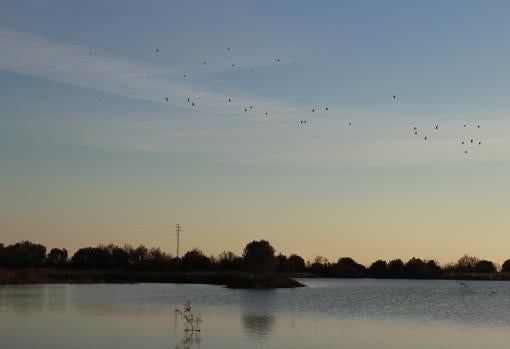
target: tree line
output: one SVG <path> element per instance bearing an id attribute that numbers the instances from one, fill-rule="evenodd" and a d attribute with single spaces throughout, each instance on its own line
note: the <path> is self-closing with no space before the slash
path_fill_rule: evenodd
<path id="1" fill-rule="evenodd" d="M 399 258 L 390 261 L 378 260 L 366 267 L 349 257 L 341 257 L 335 262 L 330 262 L 324 257 L 318 256 L 312 261 L 305 261 L 301 256 L 294 254 L 287 256 L 275 253 L 275 250 L 268 241 L 261 240 L 248 243 L 240 256 L 230 251 L 225 251 L 216 256 L 207 256 L 198 248 L 192 249 L 179 258 L 173 256 L 157 248 L 147 248 L 141 245 L 136 248 L 128 245 L 121 247 L 113 244 L 81 248 L 76 251 L 73 256 L 69 256 L 66 249 L 53 248 L 48 252 L 46 247 L 40 244 L 24 241 L 6 246 L 0 243 L 0 268 L 60 268 L 90 270 L 162 271 L 169 272 L 214 271 L 247 271 L 255 273 L 309 273 L 324 277 L 363 277 L 386 278 L 438 278 L 449 275 L 510 273 L 510 259 L 504 262 L 500 268 L 493 262 L 465 255 L 456 262 L 441 266 L 437 261 L 411 257 L 406 263 Z"/>

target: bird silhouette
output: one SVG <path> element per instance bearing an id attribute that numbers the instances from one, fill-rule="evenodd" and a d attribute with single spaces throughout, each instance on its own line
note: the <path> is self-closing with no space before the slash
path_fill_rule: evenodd
<path id="1" fill-rule="evenodd" d="M 315 109 L 312 109 L 312 112 L 315 112 Z"/>
<path id="2" fill-rule="evenodd" d="M 204 61 L 202 64 L 202 65 L 206 65 L 208 63 Z"/>
<path id="3" fill-rule="evenodd" d="M 265 112 L 265 115 L 268 116 L 269 115 L 268 112 Z"/>
<path id="4" fill-rule="evenodd" d="M 328 111 L 328 107 L 325 107 L 325 111 Z"/>
<path id="5" fill-rule="evenodd" d="M 246 108 L 244 108 L 244 112 L 247 112 L 249 110 Z"/>
<path id="6" fill-rule="evenodd" d="M 393 99 L 395 100 L 396 99 L 396 95 L 393 95 Z"/>
<path id="7" fill-rule="evenodd" d="M 159 53 L 160 51 L 160 49 L 158 48 L 154 50 L 156 51 L 154 52 Z"/>
<path id="8" fill-rule="evenodd" d="M 236 65 L 237 64 L 231 64 L 231 66 L 233 69 Z"/>
<path id="9" fill-rule="evenodd" d="M 231 47 L 227 47 L 227 49 L 225 50 L 230 51 L 231 49 Z"/>
<path id="10" fill-rule="evenodd" d="M 353 123 L 349 122 L 348 125 L 351 126 L 352 124 Z"/>
<path id="11" fill-rule="evenodd" d="M 169 100 L 169 98 L 168 97 L 164 97 L 165 101 L 168 102 Z"/>
<path id="12" fill-rule="evenodd" d="M 231 102 L 232 101 L 230 97 L 228 100 L 228 102 Z"/>
<path id="13" fill-rule="evenodd" d="M 438 125 L 436 125 L 435 128 L 435 130 L 438 130 Z"/>
<path id="14" fill-rule="evenodd" d="M 189 104 L 190 102 L 190 98 L 188 96 L 187 101 Z"/>
<path id="15" fill-rule="evenodd" d="M 276 62 L 280 62 L 280 59 L 278 58 L 276 58 Z"/>

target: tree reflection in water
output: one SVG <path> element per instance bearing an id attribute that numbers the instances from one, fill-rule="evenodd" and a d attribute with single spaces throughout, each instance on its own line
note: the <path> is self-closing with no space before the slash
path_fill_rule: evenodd
<path id="1" fill-rule="evenodd" d="M 248 336 L 255 339 L 264 339 L 268 337 L 271 333 L 274 325 L 274 315 L 269 314 L 242 313 L 242 322 L 245 333 Z"/>

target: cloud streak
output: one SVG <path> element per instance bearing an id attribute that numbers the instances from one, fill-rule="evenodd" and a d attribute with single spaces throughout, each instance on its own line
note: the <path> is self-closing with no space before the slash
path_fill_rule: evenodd
<path id="1" fill-rule="evenodd" d="M 193 108 L 187 101 L 189 97 L 198 109 L 204 112 L 232 115 L 243 113 L 243 109 L 251 105 L 257 108 L 258 114 L 263 115 L 267 111 L 272 116 L 299 115 L 303 111 L 282 103 L 236 94 L 218 93 L 184 84 L 181 73 L 170 67 L 158 66 L 123 59 L 104 52 L 98 52 L 86 47 L 54 41 L 0 27 L 0 69 L 7 71 L 25 74 L 54 81 L 107 92 L 153 102 L 166 103 L 185 108 Z M 168 102 L 164 101 L 167 96 Z M 229 98 L 233 101 L 228 102 Z"/>

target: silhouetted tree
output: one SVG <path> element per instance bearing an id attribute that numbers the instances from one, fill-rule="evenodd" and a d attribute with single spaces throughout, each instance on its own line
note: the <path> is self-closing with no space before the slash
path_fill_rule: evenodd
<path id="1" fill-rule="evenodd" d="M 197 248 L 189 251 L 183 256 L 181 262 L 182 270 L 187 271 L 205 271 L 211 269 L 211 262 L 209 258 L 203 254 L 203 252 Z"/>
<path id="2" fill-rule="evenodd" d="M 471 256 L 465 255 L 459 259 L 455 265 L 455 271 L 458 273 L 474 273 L 476 268 L 476 264 L 479 262 L 478 258 Z"/>
<path id="3" fill-rule="evenodd" d="M 503 263 L 501 271 L 504 273 L 510 273 L 510 259 L 507 260 Z"/>
<path id="4" fill-rule="evenodd" d="M 134 264 L 140 264 L 148 261 L 149 257 L 148 256 L 149 254 L 148 250 L 145 246 L 141 245 L 135 249 L 131 248 L 127 251 L 129 255 L 130 262 Z"/>
<path id="5" fill-rule="evenodd" d="M 71 260 L 73 265 L 77 268 L 86 269 L 107 269 L 111 267 L 111 257 L 110 253 L 107 248 L 99 246 L 100 247 L 93 247 L 79 248 L 73 256 Z"/>
<path id="6" fill-rule="evenodd" d="M 341 257 L 336 264 L 331 265 L 331 275 L 339 277 L 358 277 L 362 276 L 365 271 L 365 267 L 355 261 L 349 257 Z"/>
<path id="7" fill-rule="evenodd" d="M 486 260 L 479 260 L 475 266 L 475 272 L 478 273 L 495 273 L 498 271 L 493 263 L 493 262 Z"/>
<path id="8" fill-rule="evenodd" d="M 130 258 L 129 253 L 122 248 L 117 246 L 111 245 L 109 245 L 108 248 L 109 251 L 111 256 L 111 266 L 115 268 L 117 268 L 124 269 L 128 267 Z"/>
<path id="9" fill-rule="evenodd" d="M 388 267 L 386 261 L 382 260 L 377 260 L 371 264 L 367 271 L 368 275 L 374 277 L 387 277 L 388 275 Z"/>
<path id="10" fill-rule="evenodd" d="M 47 256 L 46 259 L 46 263 L 48 266 L 55 267 L 61 267 L 65 265 L 68 261 L 68 253 L 66 249 L 63 249 L 53 248 Z"/>
<path id="11" fill-rule="evenodd" d="M 312 273 L 322 276 L 328 276 L 328 269 L 330 268 L 330 264 L 327 258 L 322 256 L 316 256 L 314 260 L 310 265 L 309 268 Z"/>
<path id="12" fill-rule="evenodd" d="M 230 251 L 223 251 L 218 257 L 219 267 L 221 270 L 238 271 L 241 269 L 242 263 L 242 259 L 234 253 Z"/>
<path id="13" fill-rule="evenodd" d="M 16 268 L 39 267 L 44 263 L 46 256 L 46 247 L 40 244 L 36 244 L 28 241 L 23 241 L 3 248 L 3 257 L 2 266 L 7 267 Z"/>
<path id="14" fill-rule="evenodd" d="M 247 244 L 243 252 L 243 263 L 245 268 L 250 271 L 254 273 L 259 273 L 270 272 L 274 271 L 276 264 L 276 260 L 274 254 L 274 249 L 267 240 L 261 240 L 259 241 L 253 241 Z"/>
<path id="15" fill-rule="evenodd" d="M 288 258 L 284 255 L 280 253 L 280 254 L 276 256 L 276 271 L 279 272 L 288 272 L 289 270 L 288 262 Z"/>
<path id="16" fill-rule="evenodd" d="M 400 278 L 405 277 L 405 267 L 403 261 L 399 259 L 394 259 L 388 263 L 388 272 L 391 277 Z"/>
<path id="17" fill-rule="evenodd" d="M 427 278 L 429 273 L 429 269 L 426 263 L 421 260 L 421 259 L 412 257 L 405 265 L 405 269 L 406 277 L 415 278 Z"/>
<path id="18" fill-rule="evenodd" d="M 295 273 L 300 272 L 304 272 L 305 270 L 305 263 L 303 258 L 295 254 L 292 254 L 288 259 L 287 261 L 288 265 L 288 271 L 291 272 Z"/>

